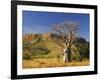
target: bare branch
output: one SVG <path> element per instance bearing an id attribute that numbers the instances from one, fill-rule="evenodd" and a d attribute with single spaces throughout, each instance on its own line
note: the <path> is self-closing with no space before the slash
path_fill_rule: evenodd
<path id="1" fill-rule="evenodd" d="M 57 32 L 58 34 L 62 36 L 61 38 L 64 43 L 65 43 L 67 47 L 72 45 L 75 39 L 76 34 L 78 30 L 79 24 L 78 22 L 74 21 L 65 21 L 65 22 L 58 24 L 57 24 L 53 26 L 53 30 Z"/>

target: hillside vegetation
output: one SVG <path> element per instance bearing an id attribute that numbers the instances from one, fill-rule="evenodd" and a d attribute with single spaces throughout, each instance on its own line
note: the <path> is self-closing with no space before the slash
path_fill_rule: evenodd
<path id="1" fill-rule="evenodd" d="M 23 35 L 23 68 L 31 68 L 46 67 L 57 67 L 72 66 L 84 66 L 89 65 L 89 41 L 88 43 L 85 39 L 81 38 L 77 38 L 76 41 L 75 45 L 72 46 L 72 59 L 73 61 L 69 63 L 63 63 L 63 59 L 62 61 L 63 57 L 62 53 L 63 47 L 59 45 L 61 44 L 56 44 L 58 43 L 56 42 L 60 40 L 60 35 L 55 34 L 51 33 L 45 33 L 43 34 L 29 34 Z M 64 43 L 60 43 L 62 44 Z"/>

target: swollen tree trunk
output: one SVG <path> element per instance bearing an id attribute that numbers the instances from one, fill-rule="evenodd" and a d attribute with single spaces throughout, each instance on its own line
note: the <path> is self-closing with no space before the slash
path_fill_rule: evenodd
<path id="1" fill-rule="evenodd" d="M 69 62 L 71 62 L 72 61 L 71 56 L 71 45 L 67 46 L 67 43 L 66 45 L 67 49 L 66 47 L 63 51 L 63 61 L 64 63 Z"/>
<path id="2" fill-rule="evenodd" d="M 64 53 L 63 57 L 63 61 L 64 63 L 68 62 L 68 58 L 67 53 Z"/>
<path id="3" fill-rule="evenodd" d="M 66 47 L 63 51 L 63 61 L 64 63 L 68 62 L 68 59 L 67 50 Z"/>

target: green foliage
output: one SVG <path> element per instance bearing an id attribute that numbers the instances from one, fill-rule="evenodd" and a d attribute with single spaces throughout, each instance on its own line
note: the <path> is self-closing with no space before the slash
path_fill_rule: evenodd
<path id="1" fill-rule="evenodd" d="M 31 54 L 30 53 L 26 51 L 25 53 L 24 51 L 23 58 L 23 59 L 27 60 L 31 59 Z"/>
<path id="2" fill-rule="evenodd" d="M 89 59 L 89 43 L 75 43 L 75 45 L 79 52 L 80 56 L 80 60 L 83 60 L 81 59 L 85 58 Z"/>
<path id="3" fill-rule="evenodd" d="M 72 60 L 76 61 L 80 61 L 80 55 L 78 50 L 75 45 L 74 47 L 73 45 L 72 52 L 71 56 Z"/>
<path id="4" fill-rule="evenodd" d="M 44 57 L 42 56 L 47 55 L 50 53 L 50 50 L 44 46 L 38 45 L 35 44 L 39 43 L 37 44 L 41 43 L 41 39 L 39 38 L 35 41 L 38 42 L 33 45 L 31 42 L 27 41 L 24 40 L 23 43 L 23 59 L 26 59 L 24 60 L 29 59 L 40 57 Z"/>
<path id="5" fill-rule="evenodd" d="M 55 42 L 52 38 L 53 37 L 49 38 L 50 37 L 43 39 L 43 38 L 39 36 L 38 38 L 35 38 L 30 41 L 28 40 L 23 39 L 23 59 L 28 59 L 43 58 L 58 58 L 56 59 L 60 58 L 63 59 L 63 57 L 62 52 L 63 48 Z M 85 58 L 89 59 L 89 43 L 85 41 L 86 40 L 82 38 L 78 38 L 76 42 L 75 42 L 73 46 L 72 44 L 72 48 L 71 51 L 72 49 L 71 59 L 74 60 L 79 61 Z M 58 37 L 57 40 L 59 40 Z"/>
<path id="6" fill-rule="evenodd" d="M 37 46 L 33 46 L 32 48 L 31 46 L 31 51 L 30 51 L 32 54 L 32 56 L 41 55 L 46 55 L 50 53 L 50 50 L 48 48 Z"/>
<path id="7" fill-rule="evenodd" d="M 24 59 L 31 59 L 32 57 L 36 57 L 37 55 L 37 57 L 41 56 L 44 57 L 41 55 L 46 55 L 50 53 L 50 50 L 46 48 L 42 47 L 34 46 L 30 49 L 23 49 L 24 51 L 23 50 L 23 55 Z"/>

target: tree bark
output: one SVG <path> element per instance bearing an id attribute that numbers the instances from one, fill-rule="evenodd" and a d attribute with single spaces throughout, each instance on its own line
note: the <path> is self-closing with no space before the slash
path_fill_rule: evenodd
<path id="1" fill-rule="evenodd" d="M 67 53 L 64 53 L 63 57 L 63 61 L 64 63 L 68 62 L 68 58 Z"/>

